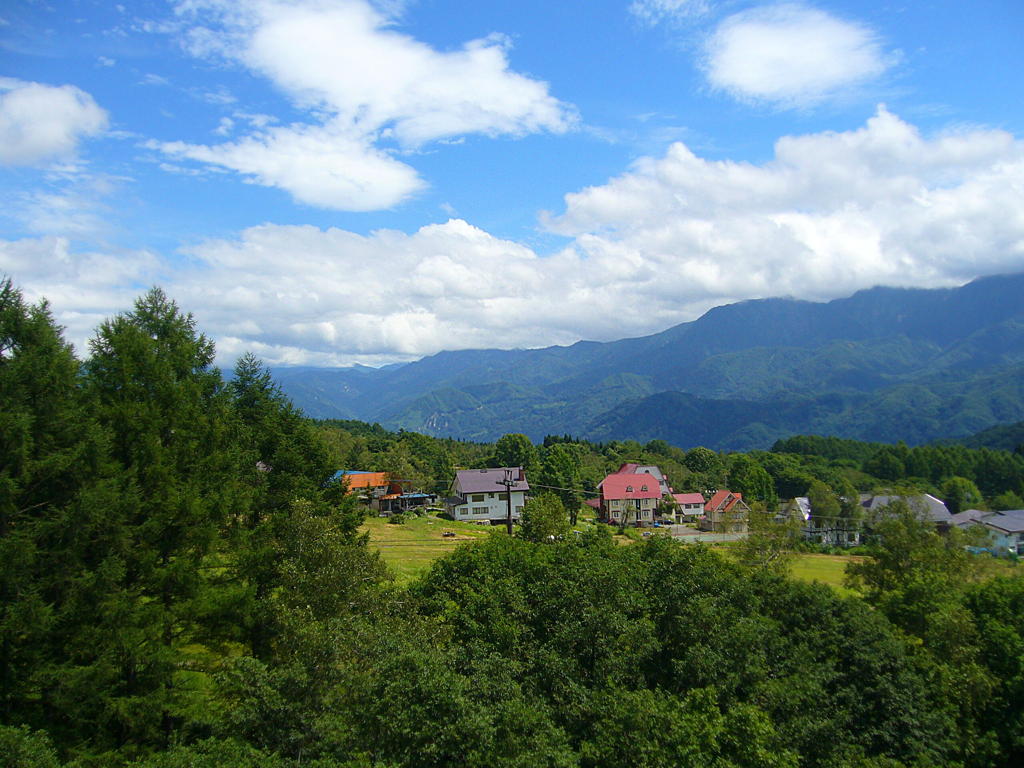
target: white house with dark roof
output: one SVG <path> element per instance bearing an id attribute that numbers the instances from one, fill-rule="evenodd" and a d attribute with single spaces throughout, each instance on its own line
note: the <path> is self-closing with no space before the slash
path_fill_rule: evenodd
<path id="1" fill-rule="evenodd" d="M 522 467 L 457 470 L 449 489 L 449 497 L 445 499 L 446 510 L 453 519 L 468 521 L 503 521 L 507 519 L 509 492 L 511 496 L 513 520 L 518 520 L 522 512 L 529 487 Z M 513 482 L 507 494 L 505 482 L 510 476 Z"/>
<path id="2" fill-rule="evenodd" d="M 973 525 L 979 525 L 985 528 L 991 537 L 993 550 L 997 552 L 1017 554 L 1024 553 L 1024 510 L 1011 510 L 991 512 L 984 512 L 977 510 L 968 510 L 953 517 L 951 523 L 957 527 L 968 528 Z"/>

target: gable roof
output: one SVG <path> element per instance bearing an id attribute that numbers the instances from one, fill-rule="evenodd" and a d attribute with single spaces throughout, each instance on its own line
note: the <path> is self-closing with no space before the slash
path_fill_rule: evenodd
<path id="1" fill-rule="evenodd" d="M 997 529 L 1006 533 L 1019 533 L 1024 532 L 1024 510 L 1007 510 L 991 513 L 982 518 L 981 522 L 987 526 Z"/>
<path id="2" fill-rule="evenodd" d="M 862 502 L 862 506 L 869 510 L 873 511 L 888 505 L 894 501 L 901 500 L 905 501 L 912 510 L 925 513 L 932 522 L 949 522 L 952 516 L 945 504 L 937 498 L 929 494 L 919 494 L 910 496 L 888 495 L 882 495 L 872 496 Z"/>
<path id="3" fill-rule="evenodd" d="M 504 482 L 506 470 L 511 470 L 514 483 L 509 490 L 513 492 L 530 490 L 526 480 L 525 473 L 521 467 L 503 468 L 460 470 L 456 472 L 455 482 L 463 493 L 490 493 L 505 492 Z"/>
<path id="4" fill-rule="evenodd" d="M 705 500 L 702 494 L 698 493 L 678 493 L 672 495 L 678 504 L 700 504 L 702 507 L 705 503 Z"/>
<path id="5" fill-rule="evenodd" d="M 808 497 L 795 497 L 791 503 L 791 509 L 794 505 L 804 520 L 809 520 L 812 512 L 810 502 Z"/>
<path id="6" fill-rule="evenodd" d="M 981 524 L 982 518 L 991 513 L 975 509 L 969 509 L 951 516 L 950 521 L 950 525 L 957 527 L 967 528 L 974 524 Z"/>
<path id="7" fill-rule="evenodd" d="M 741 493 L 736 493 L 723 489 L 715 492 L 715 493 L 705 506 L 705 510 L 709 512 L 714 511 L 730 511 L 734 508 L 741 505 L 743 509 L 748 509 L 747 504 L 743 502 Z"/>
<path id="8" fill-rule="evenodd" d="M 614 473 L 605 477 L 601 485 L 602 494 L 605 499 L 630 499 L 661 498 L 661 490 L 657 478 L 647 474 L 636 474 Z"/>

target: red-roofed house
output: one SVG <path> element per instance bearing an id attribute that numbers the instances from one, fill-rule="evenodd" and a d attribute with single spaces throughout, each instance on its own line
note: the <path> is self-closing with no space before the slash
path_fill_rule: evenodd
<path id="1" fill-rule="evenodd" d="M 661 498 L 661 492 L 658 478 L 646 473 L 638 474 L 616 473 L 607 475 L 599 486 L 601 491 L 600 518 L 606 522 L 627 525 L 651 525 L 654 521 L 655 510 Z"/>
<path id="2" fill-rule="evenodd" d="M 647 474 L 653 476 L 658 482 L 660 487 L 660 491 L 663 496 L 672 493 L 672 489 L 669 485 L 668 480 L 658 465 L 647 465 L 636 463 L 623 463 L 616 472 L 615 474 Z"/>
<path id="3" fill-rule="evenodd" d="M 691 518 L 700 516 L 705 510 L 705 500 L 702 494 L 698 493 L 676 493 L 678 494 L 671 494 L 677 505 L 677 514 Z"/>
<path id="4" fill-rule="evenodd" d="M 705 505 L 705 516 L 701 523 L 701 528 L 708 531 L 726 533 L 746 533 L 750 507 L 742 500 L 742 494 L 719 489 Z"/>

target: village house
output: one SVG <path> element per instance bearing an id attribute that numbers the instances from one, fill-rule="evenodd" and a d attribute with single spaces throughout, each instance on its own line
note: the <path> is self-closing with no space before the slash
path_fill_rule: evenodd
<path id="1" fill-rule="evenodd" d="M 506 490 L 506 480 L 511 479 L 512 483 L 510 488 L 513 521 L 520 518 L 529 488 L 523 467 L 481 469 L 457 470 L 449 488 L 449 497 L 445 499 L 446 510 L 453 519 L 469 521 L 489 521 L 493 523 L 506 520 L 508 514 L 509 494 Z"/>
<path id="2" fill-rule="evenodd" d="M 718 533 L 746 533 L 748 529 L 748 524 L 750 508 L 742 498 L 742 494 L 732 492 L 728 490 L 717 490 L 705 505 L 704 516 L 700 522 L 700 529 Z"/>
<path id="3" fill-rule="evenodd" d="M 677 507 L 674 517 L 676 522 L 695 519 L 699 517 L 703 514 L 706 502 L 702 494 L 698 493 L 673 493 L 672 497 L 676 503 Z"/>
<path id="4" fill-rule="evenodd" d="M 385 514 L 401 512 L 435 503 L 436 495 L 411 491 L 411 481 L 392 478 L 389 473 L 353 470 L 336 472 L 332 479 L 341 480 L 346 484 L 349 493 L 355 493 L 373 508 Z"/>
<path id="5" fill-rule="evenodd" d="M 1024 509 L 990 512 L 985 512 L 978 510 L 968 510 L 953 516 L 950 521 L 950 525 L 966 529 L 974 525 L 981 525 L 989 535 L 989 548 L 997 554 L 1007 554 L 1018 555 L 1024 553 Z"/>
<path id="6" fill-rule="evenodd" d="M 650 473 L 637 474 L 617 472 L 606 476 L 599 486 L 601 494 L 598 507 L 600 520 L 611 524 L 626 525 L 653 525 L 658 504 L 662 497 L 660 485 L 657 477 Z"/>
<path id="7" fill-rule="evenodd" d="M 667 478 L 662 471 L 657 465 L 647 465 L 636 463 L 624 463 L 619 468 L 615 474 L 645 474 L 650 475 L 657 480 L 661 496 L 671 495 L 673 490 L 670 486 Z"/>
<path id="8" fill-rule="evenodd" d="M 865 494 L 860 497 L 860 505 L 865 511 L 867 521 L 876 518 L 881 510 L 896 501 L 903 501 L 916 513 L 939 525 L 949 525 L 951 520 L 952 516 L 944 502 L 930 494 L 920 494 L 903 496 L 897 495 L 875 495 Z"/>
<path id="9" fill-rule="evenodd" d="M 377 472 L 357 470 L 340 470 L 333 475 L 332 480 L 341 480 L 346 486 L 349 493 L 355 493 L 366 500 L 372 501 L 386 495 L 393 484 L 388 472 Z"/>
<path id="10" fill-rule="evenodd" d="M 831 547 L 849 547 L 858 546 L 861 542 L 861 532 L 862 526 L 859 522 L 842 518 L 833 518 L 827 519 L 814 517 L 812 506 L 808 497 L 796 497 L 787 504 L 781 517 L 781 521 L 795 520 L 800 523 L 803 539 Z"/>

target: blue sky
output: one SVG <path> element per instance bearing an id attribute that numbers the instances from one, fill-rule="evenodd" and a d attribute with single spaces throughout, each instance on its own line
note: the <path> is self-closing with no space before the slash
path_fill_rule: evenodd
<path id="1" fill-rule="evenodd" d="M 0 8 L 0 268 L 32 298 L 45 297 L 80 351 L 96 326 L 151 285 L 161 284 L 217 342 L 223 364 L 249 349 L 273 364 L 379 364 L 456 348 L 540 346 L 653 333 L 732 300 L 785 295 L 821 301 L 874 285 L 945 286 L 1024 268 L 1024 9 L 1019 0 L 776 3 L 733 0 L 596 0 L 563 3 L 329 0 L 123 2 L 13 0 Z"/>

